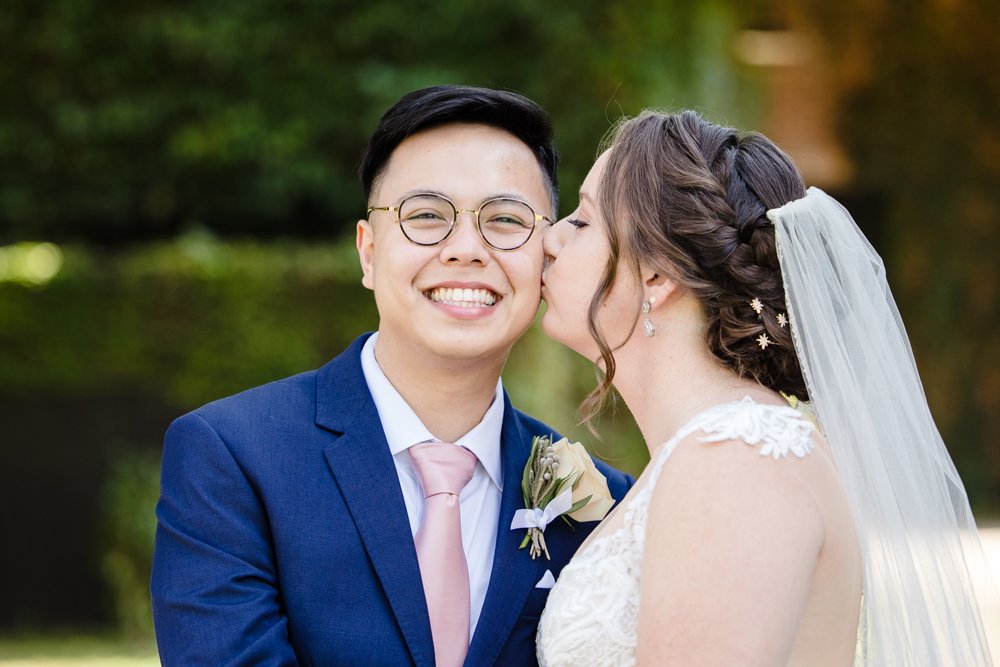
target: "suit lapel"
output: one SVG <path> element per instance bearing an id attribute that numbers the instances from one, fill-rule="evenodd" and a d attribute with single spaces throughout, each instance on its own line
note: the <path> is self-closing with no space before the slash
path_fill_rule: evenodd
<path id="1" fill-rule="evenodd" d="M 466 665 L 484 665 L 493 663 L 505 643 L 530 593 L 544 571 L 544 559 L 531 560 L 527 550 L 518 549 L 525 531 L 509 529 L 515 512 L 523 507 L 523 496 L 520 485 L 524 466 L 530 452 L 530 444 L 533 433 L 525 432 L 505 392 L 504 419 L 501 440 L 504 477 L 496 544 L 490 582 L 482 610 L 466 661 Z"/>
<path id="2" fill-rule="evenodd" d="M 434 653 L 430 626 L 415 549 L 396 470 L 375 405 L 368 390 L 360 364 L 360 353 L 364 336 L 320 371 L 317 380 L 317 425 L 344 435 L 324 447 L 325 456 L 358 530 L 415 663 L 419 666 L 434 665 Z"/>

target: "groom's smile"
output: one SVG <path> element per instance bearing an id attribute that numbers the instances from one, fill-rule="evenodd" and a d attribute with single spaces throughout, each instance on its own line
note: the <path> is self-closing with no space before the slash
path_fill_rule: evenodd
<path id="1" fill-rule="evenodd" d="M 475 283 L 454 283 L 446 286 L 441 286 L 425 291 L 427 298 L 445 308 L 459 308 L 459 311 L 448 311 L 460 316 L 475 315 L 480 313 L 470 312 L 492 308 L 502 297 L 498 294 L 492 288 Z"/>

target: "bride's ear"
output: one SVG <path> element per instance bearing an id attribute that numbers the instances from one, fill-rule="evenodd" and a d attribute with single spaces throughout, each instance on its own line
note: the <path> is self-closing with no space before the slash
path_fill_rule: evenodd
<path id="1" fill-rule="evenodd" d="M 679 285 L 662 270 L 655 270 L 649 267 L 641 267 L 640 272 L 643 288 L 643 301 L 650 301 L 650 309 L 654 310 L 664 304 L 673 296 L 680 293 Z"/>

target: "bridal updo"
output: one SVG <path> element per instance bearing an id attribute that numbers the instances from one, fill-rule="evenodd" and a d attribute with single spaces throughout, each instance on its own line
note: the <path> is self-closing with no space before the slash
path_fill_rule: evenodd
<path id="1" fill-rule="evenodd" d="M 615 367 L 611 348 L 597 326 L 597 314 L 621 267 L 637 271 L 640 263 L 668 276 L 701 302 L 707 321 L 707 345 L 714 355 L 741 376 L 754 379 L 770 389 L 807 399 L 807 390 L 793 346 L 787 316 L 783 282 L 778 261 L 774 229 L 765 212 L 805 196 L 805 183 L 789 157 L 765 136 L 712 124 L 691 110 L 675 114 L 648 111 L 625 121 L 609 136 L 607 166 L 597 194 L 612 253 L 589 311 L 589 329 L 601 352 L 606 374 L 581 407 L 586 419 L 602 405 L 610 389 Z M 762 333 L 768 342 L 763 350 L 759 342 Z"/>

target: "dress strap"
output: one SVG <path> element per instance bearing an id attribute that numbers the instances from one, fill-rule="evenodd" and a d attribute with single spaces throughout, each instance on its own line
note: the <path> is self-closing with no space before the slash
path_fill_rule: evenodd
<path id="1" fill-rule="evenodd" d="M 759 447 L 760 456 L 769 456 L 776 460 L 787 458 L 789 453 L 803 459 L 814 447 L 811 436 L 816 426 L 801 412 L 791 407 L 756 403 L 749 396 L 741 400 L 711 407 L 693 417 L 668 441 L 661 446 L 650 462 L 649 476 L 636 496 L 624 509 L 624 528 L 630 531 L 640 548 L 643 543 L 649 503 L 664 465 L 678 444 L 694 433 L 703 432 L 698 441 L 709 443 L 739 440 L 752 447 Z"/>
<path id="2" fill-rule="evenodd" d="M 713 406 L 698 414 L 681 427 L 675 435 L 659 449 L 651 463 L 652 468 L 647 486 L 651 488 L 655 485 L 664 464 L 678 444 L 692 434 L 700 431 L 705 434 L 698 440 L 708 443 L 739 439 L 751 447 L 759 447 L 759 454 L 778 460 L 793 454 L 798 458 L 803 458 L 815 448 L 811 436 L 816 427 L 806 414 L 790 406 L 779 406 L 757 403 L 748 396 L 739 401 Z M 807 405 L 800 402 L 799 408 Z"/>

